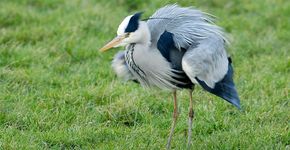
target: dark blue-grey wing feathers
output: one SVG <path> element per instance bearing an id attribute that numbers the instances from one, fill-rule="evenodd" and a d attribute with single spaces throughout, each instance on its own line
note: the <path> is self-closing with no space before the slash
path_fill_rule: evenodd
<path id="1" fill-rule="evenodd" d="M 220 81 L 216 83 L 214 88 L 210 88 L 206 83 L 200 80 L 196 77 L 196 79 L 198 82 L 203 88 L 204 89 L 209 92 L 224 99 L 235 106 L 240 109 L 240 100 L 236 89 L 233 80 L 233 69 L 231 63 L 231 59 L 229 58 L 228 70 L 224 78 Z"/>
<path id="2" fill-rule="evenodd" d="M 181 83 L 176 83 L 176 86 L 180 88 L 192 88 L 193 86 L 193 84 L 186 74 L 183 72 L 182 67 L 182 58 L 186 50 L 182 48 L 183 49 L 179 50 L 175 47 L 175 44 L 173 39 L 174 35 L 171 33 L 167 31 L 164 31 L 162 35 L 160 37 L 157 43 L 157 47 L 162 56 L 169 62 L 170 62 L 171 66 L 174 71 L 173 72 L 179 77 L 172 77 L 176 80 L 180 82 Z"/>

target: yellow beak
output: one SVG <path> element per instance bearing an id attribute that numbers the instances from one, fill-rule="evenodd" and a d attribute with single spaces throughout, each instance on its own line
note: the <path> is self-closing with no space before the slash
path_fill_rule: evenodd
<path id="1" fill-rule="evenodd" d="M 100 51 L 103 52 L 121 43 L 124 38 L 126 37 L 124 36 L 118 36 L 116 37 L 111 41 L 101 48 Z"/>

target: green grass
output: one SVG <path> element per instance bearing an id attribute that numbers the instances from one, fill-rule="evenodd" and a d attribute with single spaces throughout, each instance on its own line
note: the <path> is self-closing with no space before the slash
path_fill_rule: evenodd
<path id="1" fill-rule="evenodd" d="M 148 17 L 158 8 L 170 2 L 150 0 L 149 1 L 111 0 L 0 0 L 0 149 L 164 149 L 170 127 L 173 105 L 170 93 L 157 90 L 145 90 L 134 83 L 124 83 L 116 78 L 110 67 L 110 62 L 116 50 L 101 54 L 98 49 L 115 35 L 117 27 L 124 17 L 137 11 L 145 11 L 144 17 Z M 223 0 L 199 1 L 180 0 L 179 4 L 183 6 L 193 6 L 218 16 L 217 24 L 225 28 L 233 41 L 229 50 L 234 62 L 235 72 L 235 81 L 240 95 L 243 111 L 241 112 L 226 102 L 205 92 L 199 86 L 194 93 L 194 107 L 196 116 L 194 121 L 193 134 L 193 149 L 290 149 L 290 133 L 289 129 L 290 119 L 289 79 L 290 57 L 289 53 L 290 43 L 290 1 L 284 0 L 229 1 Z M 186 144 L 187 115 L 188 99 L 187 90 L 178 93 L 180 115 L 172 145 L 173 149 L 184 149 Z"/>

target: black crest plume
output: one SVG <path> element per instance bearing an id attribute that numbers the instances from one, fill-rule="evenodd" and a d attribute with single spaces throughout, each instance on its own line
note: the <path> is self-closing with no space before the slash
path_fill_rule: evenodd
<path id="1" fill-rule="evenodd" d="M 139 20 L 143 12 L 139 12 L 135 14 L 130 18 L 128 25 L 125 30 L 125 32 L 133 32 L 137 30 L 139 25 Z"/>

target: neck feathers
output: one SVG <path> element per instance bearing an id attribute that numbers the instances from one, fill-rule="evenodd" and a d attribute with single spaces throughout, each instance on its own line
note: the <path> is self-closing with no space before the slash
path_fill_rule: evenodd
<path id="1" fill-rule="evenodd" d="M 149 46 L 150 46 L 151 42 L 151 36 L 150 31 L 146 22 L 142 21 L 141 20 L 139 24 L 140 40 L 139 40 L 140 42 L 138 43 L 143 44 Z"/>

